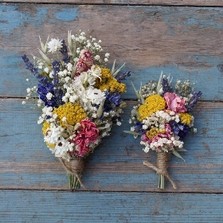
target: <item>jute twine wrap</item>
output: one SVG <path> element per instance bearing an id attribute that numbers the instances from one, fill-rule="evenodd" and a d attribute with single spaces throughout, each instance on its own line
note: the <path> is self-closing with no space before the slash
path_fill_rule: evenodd
<path id="1" fill-rule="evenodd" d="M 176 185 L 172 179 L 171 178 L 168 172 L 167 173 L 168 164 L 170 156 L 169 153 L 163 152 L 157 152 L 157 166 L 156 166 L 151 163 L 147 161 L 144 161 L 143 164 L 149 168 L 155 170 L 157 174 L 162 175 L 168 179 L 172 185 L 174 189 L 177 189 Z"/>
<path id="2" fill-rule="evenodd" d="M 78 180 L 81 186 L 81 187 L 85 188 L 85 187 L 82 182 L 81 180 L 81 176 L 84 169 L 84 161 L 81 159 L 73 159 L 69 161 L 65 160 L 61 158 L 59 158 L 59 159 L 67 173 L 75 176 Z"/>

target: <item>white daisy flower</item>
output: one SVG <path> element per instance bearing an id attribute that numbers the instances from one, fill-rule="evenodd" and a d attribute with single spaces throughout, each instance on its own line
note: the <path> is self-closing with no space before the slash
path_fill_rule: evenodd
<path id="1" fill-rule="evenodd" d="M 53 38 L 47 43 L 47 47 L 49 51 L 49 52 L 53 53 L 56 52 L 56 51 L 61 49 L 62 47 L 62 40 L 57 39 Z"/>

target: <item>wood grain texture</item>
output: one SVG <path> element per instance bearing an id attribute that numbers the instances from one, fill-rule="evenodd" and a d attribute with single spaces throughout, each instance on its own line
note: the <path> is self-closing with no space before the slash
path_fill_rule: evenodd
<path id="1" fill-rule="evenodd" d="M 153 78 L 158 79 L 160 72 L 170 73 L 176 78 L 188 78 L 197 83 L 197 87 L 204 92 L 203 100 L 222 100 L 223 94 L 223 52 L 223 42 L 221 37 L 223 34 L 223 8 L 202 8 L 172 7 L 160 7 L 156 6 L 152 7 L 141 6 L 137 7 L 131 6 L 86 6 L 35 4 L 0 4 L 0 75 L 0 95 L 6 97 L 25 95 L 25 89 L 28 85 L 24 81 L 28 74 L 25 70 L 20 57 L 24 53 L 31 54 L 37 52 L 37 47 L 39 47 L 38 38 L 40 34 L 44 40 L 48 36 L 65 38 L 68 30 L 76 31 L 80 29 L 89 31 L 92 35 L 102 39 L 104 48 L 112 54 L 111 62 L 116 58 L 119 63 L 126 62 L 127 68 L 133 72 L 131 79 L 138 88 L 140 83 Z M 128 94 L 124 97 L 129 98 L 135 98 L 130 82 L 128 80 Z"/>
<path id="2" fill-rule="evenodd" d="M 222 136 L 223 126 L 223 43 L 222 39 L 223 29 L 223 4 L 221 0 L 141 0 L 82 0 L 28 0 L 0 0 L 0 146 L 0 222 L 32 223 L 95 222 L 109 222 L 136 223 L 153 222 L 218 223 L 222 222 L 223 164 Z M 122 127 L 114 127 L 110 138 L 106 138 L 92 156 L 87 160 L 83 180 L 87 190 L 81 190 L 74 193 L 69 192 L 66 175 L 60 164 L 45 146 L 42 139 L 41 130 L 36 121 L 40 112 L 33 108 L 33 104 L 21 106 L 26 89 L 30 84 L 25 82 L 25 78 L 30 78 L 32 86 L 35 82 L 24 68 L 21 59 L 23 53 L 31 54 L 37 52 L 39 34 L 45 40 L 49 34 L 52 37 L 66 38 L 67 29 L 76 32 L 79 28 L 102 40 L 105 50 L 112 54 L 111 60 L 116 59 L 120 64 L 126 62 L 128 70 L 132 71 L 132 77 L 127 81 L 128 91 L 124 96 L 128 103 Z M 129 129 L 128 118 L 135 99 L 130 80 L 139 88 L 140 83 L 152 79 L 157 79 L 161 71 L 172 74 L 176 78 L 188 78 L 196 83 L 196 88 L 203 91 L 203 98 L 195 111 L 197 135 L 186 138 L 185 147 L 188 151 L 182 154 L 186 161 L 185 163 L 174 157 L 170 163 L 170 173 L 178 185 L 178 189 L 174 192 L 169 183 L 164 194 L 156 189 L 157 177 L 154 172 L 142 165 L 143 160 L 155 161 L 155 153 L 146 154 L 142 151 L 138 141 L 122 131 Z"/>
<path id="3" fill-rule="evenodd" d="M 52 222 L 61 223 L 65 222 L 96 223 L 109 223 L 113 222 L 122 223 L 156 223 L 160 222 L 171 223 L 191 223 L 195 222 L 204 223 L 221 223 L 223 216 L 222 210 L 223 200 L 223 195 L 193 194 L 169 194 L 155 193 L 151 194 L 145 193 L 91 193 L 87 192 L 81 193 L 58 192 L 14 191 L 0 191 L 0 199 L 5 202 L 1 202 L 0 217 L 2 222 L 7 223 L 11 222 L 24 223 L 47 223 Z"/>
<path id="4" fill-rule="evenodd" d="M 65 172 L 60 164 L 49 151 L 43 143 L 40 126 L 36 126 L 36 120 L 38 116 L 38 112 L 27 105 L 21 105 L 21 100 L 9 99 L 2 99 L 0 102 L 0 140 L 2 148 L 0 151 L 0 189 L 26 189 L 67 190 L 67 181 Z M 129 135 L 122 132 L 129 129 L 128 120 L 130 110 L 127 108 L 122 127 L 114 127 L 111 137 L 105 139 L 99 148 L 88 160 L 83 178 L 83 180 L 88 190 L 93 191 L 159 191 L 156 189 L 157 177 L 155 173 L 142 165 L 142 160 L 150 160 L 155 162 L 155 157 L 153 153 L 146 154 L 143 152 L 138 140 Z M 178 184 L 179 188 L 176 192 L 223 192 L 222 186 L 223 182 L 222 176 L 223 170 L 222 132 L 223 126 L 223 103 L 201 102 L 195 112 L 196 118 L 196 125 L 199 131 L 196 136 L 189 136 L 186 141 L 185 147 L 188 151 L 183 155 L 186 160 L 185 163 L 174 157 L 170 164 L 170 170 L 171 174 Z M 134 103 L 128 101 L 128 108 L 131 108 Z M 173 191 L 169 184 L 166 191 Z M 16 121 L 11 117 L 17 117 Z"/>
<path id="5" fill-rule="evenodd" d="M 104 4 L 115 5 L 146 5 L 144 6 L 151 5 L 156 5 L 169 6 L 167 5 L 176 6 L 223 6 L 223 2 L 220 0 L 56 0 L 58 1 L 52 0 L 27 0 L 29 1 L 21 0 L 1 0 L 0 2 L 9 2 L 7 3 L 13 2 L 22 3 L 26 2 L 27 3 L 41 3 L 64 4 L 68 3 L 73 4 L 101 4 L 106 5 Z"/>

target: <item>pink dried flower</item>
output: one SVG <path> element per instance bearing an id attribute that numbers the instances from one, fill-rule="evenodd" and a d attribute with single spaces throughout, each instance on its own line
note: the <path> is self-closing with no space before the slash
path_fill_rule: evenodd
<path id="1" fill-rule="evenodd" d="M 178 94 L 167 92 L 164 95 L 165 101 L 166 99 L 167 109 L 168 109 L 177 113 L 184 112 L 186 112 L 187 111 L 185 105 L 185 100 L 177 95 Z"/>
<path id="2" fill-rule="evenodd" d="M 82 59 L 79 59 L 76 65 L 76 69 L 75 76 L 81 75 L 80 74 L 80 73 L 88 70 L 89 68 L 86 64 Z"/>
<path id="3" fill-rule="evenodd" d="M 75 151 L 75 155 L 80 156 L 78 157 L 83 157 L 89 153 L 90 151 L 89 145 L 97 140 L 99 136 L 99 130 L 95 124 L 91 121 L 87 119 L 80 121 L 80 126 L 77 134 L 73 140 L 73 141 L 78 148 L 79 149 Z"/>
<path id="4" fill-rule="evenodd" d="M 85 49 L 84 49 L 80 52 L 80 56 L 78 62 L 77 60 L 76 69 L 75 76 L 81 75 L 80 74 L 80 73 L 86 71 L 91 68 L 91 67 L 93 64 L 93 58 L 92 54 L 89 50 Z"/>
<path id="5" fill-rule="evenodd" d="M 84 63 L 90 68 L 93 64 L 93 58 L 92 54 L 89 50 L 83 49 L 82 51 L 81 49 L 80 55 L 80 59 L 83 60 Z"/>
<path id="6" fill-rule="evenodd" d="M 151 143 L 151 140 L 145 135 L 147 134 L 143 134 L 141 137 L 141 140 L 145 142 Z"/>

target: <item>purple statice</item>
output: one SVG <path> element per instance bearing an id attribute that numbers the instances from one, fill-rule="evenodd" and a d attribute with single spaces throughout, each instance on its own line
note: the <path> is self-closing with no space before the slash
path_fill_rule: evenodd
<path id="1" fill-rule="evenodd" d="M 62 49 L 61 47 L 60 51 L 63 56 L 63 60 L 66 64 L 67 63 L 70 61 L 70 58 L 68 54 L 68 50 L 66 45 L 65 40 L 62 40 Z"/>
<path id="2" fill-rule="evenodd" d="M 30 70 L 32 74 L 33 72 L 34 76 L 38 76 L 39 75 L 38 68 L 37 68 L 32 64 L 34 63 L 31 63 L 28 57 L 26 57 L 28 56 L 24 54 L 22 57 L 23 60 L 26 66 L 26 69 Z"/>
<path id="3" fill-rule="evenodd" d="M 196 92 L 194 92 L 192 96 L 189 100 L 188 104 L 187 105 L 187 110 L 190 111 L 191 111 L 196 104 L 200 98 L 202 94 L 202 92 L 200 91 Z"/>
<path id="4" fill-rule="evenodd" d="M 176 121 L 172 121 L 169 123 L 174 134 L 180 137 L 180 141 L 181 140 L 186 136 L 190 129 L 190 127 L 181 123 L 177 123 Z"/>
<path id="5" fill-rule="evenodd" d="M 117 81 L 119 81 L 119 82 L 127 79 L 125 78 L 131 76 L 131 72 L 129 71 L 127 71 L 123 73 L 119 73 L 116 77 Z"/>
<path id="6" fill-rule="evenodd" d="M 173 90 L 172 87 L 171 87 L 168 79 L 164 77 L 162 79 L 162 85 L 163 93 L 170 92 L 174 91 Z"/>

